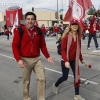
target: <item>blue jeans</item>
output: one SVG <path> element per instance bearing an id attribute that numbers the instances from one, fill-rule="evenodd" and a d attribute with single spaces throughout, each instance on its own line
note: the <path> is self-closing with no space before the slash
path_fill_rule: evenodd
<path id="1" fill-rule="evenodd" d="M 62 77 L 59 78 L 55 84 L 56 87 L 60 86 L 58 85 L 60 84 L 68 79 L 69 69 L 65 67 L 64 62 L 65 61 L 61 60 L 62 73 Z M 69 62 L 74 76 L 74 80 L 75 78 L 75 60 Z M 79 95 L 79 87 L 78 87 L 76 88 L 75 89 L 75 95 Z"/>
<path id="2" fill-rule="evenodd" d="M 58 33 L 56 33 L 56 38 L 58 41 Z"/>
<path id="3" fill-rule="evenodd" d="M 97 40 L 96 34 L 93 34 L 89 33 L 88 42 L 87 48 L 88 47 L 89 48 L 90 47 L 90 43 L 93 36 L 93 38 L 95 43 L 95 47 L 98 48 L 99 46 Z"/>
<path id="4" fill-rule="evenodd" d="M 83 38 L 81 39 L 85 40 L 85 32 L 82 32 Z"/>

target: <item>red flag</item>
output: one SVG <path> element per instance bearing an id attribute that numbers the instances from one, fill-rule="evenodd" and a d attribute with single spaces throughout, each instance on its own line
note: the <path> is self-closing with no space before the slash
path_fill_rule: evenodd
<path id="1" fill-rule="evenodd" d="M 67 21 L 71 21 L 72 17 L 72 8 L 70 6 L 66 14 L 65 15 L 64 19 L 62 20 Z"/>
<path id="2" fill-rule="evenodd" d="M 81 9 L 82 8 L 83 9 L 83 13 L 80 19 L 82 20 L 85 16 L 85 13 L 88 9 L 92 7 L 92 3 L 91 0 L 77 0 L 77 2 Z"/>
<path id="3" fill-rule="evenodd" d="M 83 19 L 85 15 L 85 11 L 89 9 L 92 5 L 92 4 L 91 0 L 69 0 L 69 6 L 68 10 L 65 15 L 64 20 L 65 21 L 70 21 L 71 19 L 82 20 Z"/>

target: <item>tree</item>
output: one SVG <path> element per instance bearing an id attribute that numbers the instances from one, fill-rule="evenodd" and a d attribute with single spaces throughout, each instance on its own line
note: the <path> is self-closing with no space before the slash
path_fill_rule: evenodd
<path id="1" fill-rule="evenodd" d="M 94 7 L 93 5 L 87 12 L 88 15 L 96 15 L 97 12 L 95 8 Z"/>

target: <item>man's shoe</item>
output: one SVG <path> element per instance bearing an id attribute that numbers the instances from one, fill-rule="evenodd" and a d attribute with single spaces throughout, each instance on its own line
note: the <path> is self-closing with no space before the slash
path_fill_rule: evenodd
<path id="1" fill-rule="evenodd" d="M 53 92 L 54 94 L 58 94 L 58 87 L 55 86 L 55 82 L 53 85 Z"/>
<path id="2" fill-rule="evenodd" d="M 90 50 L 90 47 L 89 47 L 86 49 Z"/>
<path id="3" fill-rule="evenodd" d="M 81 95 L 75 95 L 74 98 L 74 100 L 86 100 L 80 96 Z"/>

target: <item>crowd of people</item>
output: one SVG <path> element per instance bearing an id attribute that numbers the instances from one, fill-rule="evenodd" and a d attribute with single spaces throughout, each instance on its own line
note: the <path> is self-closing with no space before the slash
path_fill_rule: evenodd
<path id="1" fill-rule="evenodd" d="M 0 32 L 0 36 L 5 35 L 7 36 L 7 40 L 9 40 L 9 35 L 12 35 L 11 28 L 9 30 L 8 28 L 5 24 L 2 28 L 1 26 Z"/>
<path id="2" fill-rule="evenodd" d="M 51 37 L 56 36 L 56 40 L 60 39 L 59 38 L 58 34 L 59 35 L 62 35 L 64 31 L 63 26 L 64 25 L 60 25 L 56 23 L 54 24 L 56 25 L 49 27 L 45 27 L 44 23 L 41 27 L 42 32 L 44 35 L 45 36 L 50 36 Z"/>

